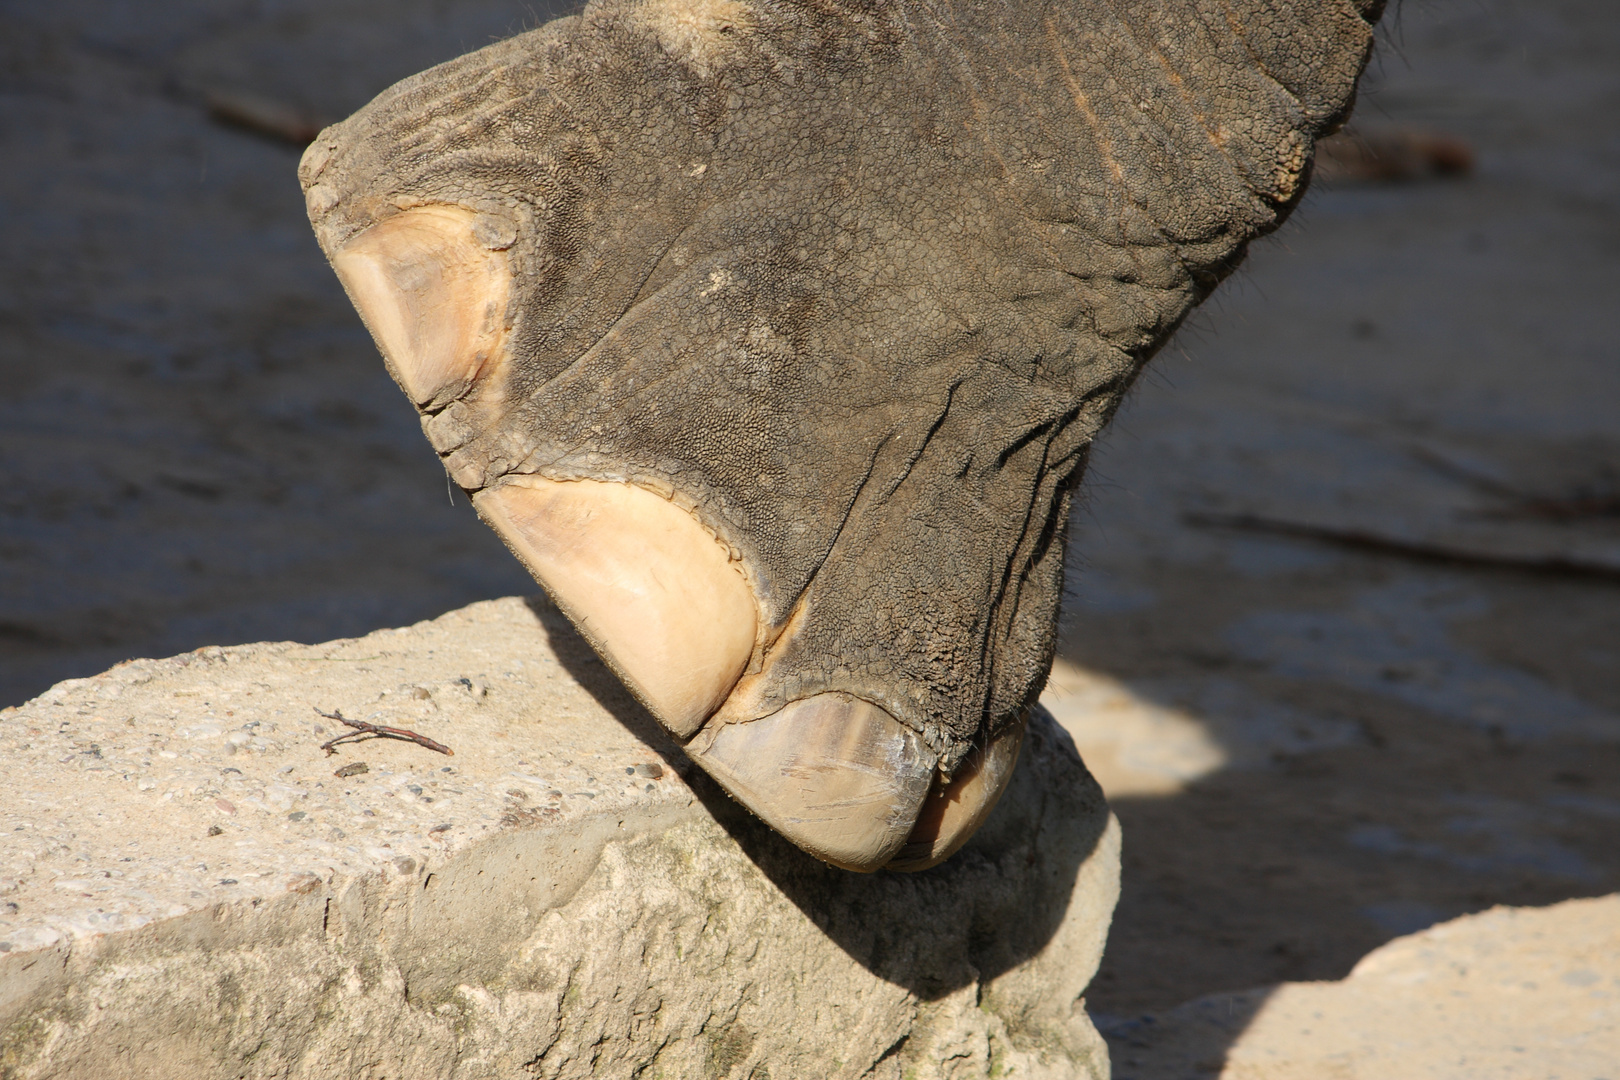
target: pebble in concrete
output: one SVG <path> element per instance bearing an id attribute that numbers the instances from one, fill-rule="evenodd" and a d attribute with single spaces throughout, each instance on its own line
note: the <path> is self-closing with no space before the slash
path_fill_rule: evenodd
<path id="1" fill-rule="evenodd" d="M 752 1076 L 1107 1076 L 1106 1052 L 1079 999 L 1099 959 L 1118 887 L 1118 829 L 1065 731 L 1038 712 L 1012 787 L 979 837 L 947 865 L 919 875 L 853 875 L 813 862 L 733 804 L 666 739 L 554 610 L 539 601 L 483 602 L 416 626 L 318 645 L 258 644 L 127 663 L 0 713 L 0 757 L 7 771 L 0 823 L 0 1073 L 10 1078 L 224 1075 L 239 1077 Z M 370 737 L 320 749 L 347 730 L 334 715 L 415 731 L 453 750 L 451 757 L 407 741 Z"/>

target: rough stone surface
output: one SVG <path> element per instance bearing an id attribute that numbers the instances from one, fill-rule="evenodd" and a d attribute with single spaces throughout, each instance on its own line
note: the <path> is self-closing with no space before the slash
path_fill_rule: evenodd
<path id="1" fill-rule="evenodd" d="M 0 846 L 0 1077 L 43 1077 L 924 1076 L 1106 1077 L 1106 1052 L 1079 999 L 1097 964 L 1117 891 L 1118 829 L 1065 731 L 1039 713 L 1008 795 L 970 847 L 942 867 L 919 875 L 854 875 L 816 864 L 731 803 L 658 732 L 554 610 L 535 600 L 485 601 L 416 626 L 318 645 L 258 644 L 127 663 L 0 713 L 0 751 L 9 767 Z M 410 743 L 372 738 L 323 755 L 319 745 L 341 729 L 315 709 L 419 731 L 454 748 L 451 758 Z"/>
<path id="2" fill-rule="evenodd" d="M 1620 895 L 1568 901 L 1546 908 L 1495 908 L 1395 940 L 1371 952 L 1340 982 L 1296 983 L 1199 999 L 1160 1016 L 1104 1025 L 1116 1053 L 1116 1080 L 1178 1080 L 1218 1076 L 1224 1080 L 1445 1080 L 1488 1077 L 1492 1080 L 1602 1080 L 1620 1074 Z"/>

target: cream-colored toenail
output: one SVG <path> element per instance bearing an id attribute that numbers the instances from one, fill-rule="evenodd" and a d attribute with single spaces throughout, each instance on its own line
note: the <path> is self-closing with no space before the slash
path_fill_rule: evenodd
<path id="1" fill-rule="evenodd" d="M 332 257 L 332 264 L 403 389 L 418 406 L 453 398 L 496 363 L 503 339 L 511 276 L 505 251 L 492 251 L 475 236 L 476 215 L 459 207 L 431 206 L 404 211 L 366 230 L 344 244 Z"/>
<path id="2" fill-rule="evenodd" d="M 473 497 L 480 515 L 495 528 L 585 636 L 661 723 L 682 739 L 691 737 L 725 698 L 745 668 L 755 644 L 758 609 L 741 573 L 730 564 L 729 552 L 688 513 L 652 491 L 626 484 L 591 481 L 558 482 L 531 477 L 516 477 Z"/>
<path id="3" fill-rule="evenodd" d="M 696 737 L 687 748 L 689 755 L 741 802 L 789 840 L 824 861 L 853 871 L 875 871 L 888 863 L 911 833 L 937 761 L 916 733 L 873 704 L 841 694 L 823 694 L 794 703 L 774 714 L 747 722 L 723 724 Z"/>
<path id="4" fill-rule="evenodd" d="M 1001 731 L 985 746 L 977 749 L 963 762 L 949 783 L 934 785 L 905 844 L 888 864 L 889 869 L 908 871 L 924 870 L 943 862 L 958 850 L 977 830 L 993 809 L 1013 774 L 1026 727 L 1025 721 L 1020 720 Z"/>

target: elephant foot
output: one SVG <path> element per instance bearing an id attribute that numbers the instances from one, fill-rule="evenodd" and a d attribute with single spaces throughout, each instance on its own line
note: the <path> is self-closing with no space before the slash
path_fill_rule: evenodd
<path id="1" fill-rule="evenodd" d="M 455 483 L 644 705 L 732 795 L 809 853 L 850 870 L 923 869 L 951 856 L 986 818 L 1006 784 L 1053 653 L 1070 501 L 1092 442 L 1145 362 L 1193 307 L 1300 198 L 1315 137 L 1343 119 L 1370 43 L 1376 0 L 1232 1 L 1215 17 L 1191 0 L 924 5 L 594 0 L 583 11 L 403 81 L 311 144 L 299 171 L 316 234 Z"/>

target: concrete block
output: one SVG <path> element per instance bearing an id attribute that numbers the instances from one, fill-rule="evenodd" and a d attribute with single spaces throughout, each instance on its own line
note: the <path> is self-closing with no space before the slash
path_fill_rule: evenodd
<path id="1" fill-rule="evenodd" d="M 962 854 L 928 873 L 856 875 L 817 864 L 753 819 L 693 767 L 544 601 L 512 599 L 476 604 L 420 625 L 316 645 L 264 643 L 126 663 L 0 712 L 0 1077 L 466 1078 L 485 1077 L 1107 1077 L 1106 1052 L 1079 999 L 1098 962 L 1117 891 L 1119 831 L 1066 733 L 1043 713 L 1035 717 L 1014 782 L 989 823 Z M 323 714 L 417 730 L 452 749 L 450 757 L 409 742 L 372 738 L 321 751 L 344 728 Z"/>

